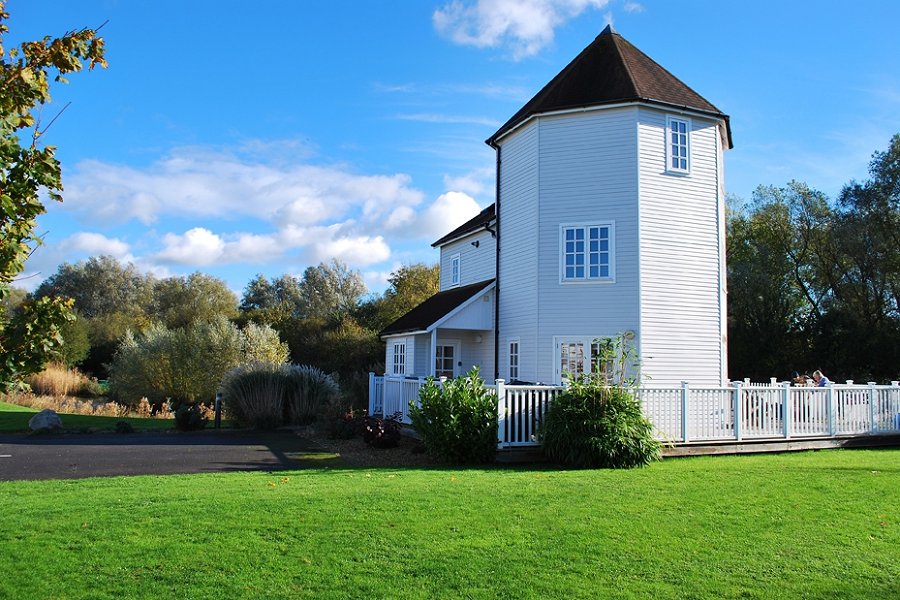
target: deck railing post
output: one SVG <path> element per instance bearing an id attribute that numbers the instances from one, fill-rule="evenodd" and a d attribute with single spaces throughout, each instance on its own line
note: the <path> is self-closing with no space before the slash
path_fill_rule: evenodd
<path id="1" fill-rule="evenodd" d="M 375 372 L 369 372 L 368 377 L 368 413 L 370 416 L 374 416 L 375 401 L 376 397 L 375 380 Z"/>
<path id="2" fill-rule="evenodd" d="M 681 434 L 682 442 L 686 444 L 689 440 L 688 425 L 688 407 L 689 387 L 689 383 L 685 381 L 682 382 L 681 397 Z"/>
<path id="3" fill-rule="evenodd" d="M 783 390 L 783 403 L 782 408 L 784 437 L 789 438 L 791 437 L 793 425 L 792 418 L 793 415 L 791 399 L 791 385 L 788 381 L 782 384 Z"/>
<path id="4" fill-rule="evenodd" d="M 739 381 L 734 383 L 733 403 L 734 425 L 734 433 L 736 441 L 742 441 L 742 422 L 743 418 L 742 411 L 742 385 Z"/>
<path id="5" fill-rule="evenodd" d="M 900 381 L 891 381 L 890 399 L 888 412 L 891 422 L 891 428 L 894 430 L 900 430 Z"/>
<path id="6" fill-rule="evenodd" d="M 876 407 L 875 407 L 877 396 L 877 392 L 875 388 L 877 382 L 867 382 L 869 387 L 869 433 L 874 433 L 876 428 Z"/>
<path id="7" fill-rule="evenodd" d="M 496 387 L 496 399 L 498 407 L 498 448 L 505 447 L 507 421 L 508 417 L 508 410 L 506 398 L 505 382 L 502 378 L 495 381 Z"/>
<path id="8" fill-rule="evenodd" d="M 830 384 L 827 388 L 827 406 L 828 420 L 829 436 L 834 436 L 836 428 L 835 419 L 835 410 L 834 387 Z"/>

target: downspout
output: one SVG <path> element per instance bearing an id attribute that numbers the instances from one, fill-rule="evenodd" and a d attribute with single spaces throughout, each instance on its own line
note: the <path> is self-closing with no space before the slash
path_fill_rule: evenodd
<path id="1" fill-rule="evenodd" d="M 499 306 L 500 286 L 500 246 L 501 242 L 500 235 L 500 179 L 501 157 L 501 147 L 492 143 L 490 145 L 496 149 L 496 161 L 495 206 L 496 228 L 495 243 L 496 251 L 495 274 L 495 285 L 494 289 L 495 301 L 494 328 L 494 380 L 499 379 L 499 341 L 500 337 L 499 326 L 499 322 L 500 310 Z"/>

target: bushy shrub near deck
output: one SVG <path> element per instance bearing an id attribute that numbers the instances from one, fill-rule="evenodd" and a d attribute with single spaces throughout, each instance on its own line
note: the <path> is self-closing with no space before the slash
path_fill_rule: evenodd
<path id="1" fill-rule="evenodd" d="M 629 468 L 646 465 L 660 458 L 660 443 L 653 437 L 653 427 L 643 414 L 640 404 L 628 389 L 619 387 L 603 387 L 587 382 L 572 381 L 568 389 L 551 403 L 544 420 L 541 442 L 544 453 L 552 460 L 571 466 L 594 468 Z"/>
<path id="2" fill-rule="evenodd" d="M 477 464 L 494 461 L 497 448 L 497 402 L 495 396 L 489 393 L 476 366 L 467 375 L 445 381 L 441 386 L 432 378 L 420 389 L 419 406 L 411 405 L 409 415 L 414 429 L 421 435 L 427 451 L 436 458 L 451 464 Z"/>
<path id="3" fill-rule="evenodd" d="M 302 425 L 310 423 L 325 411 L 339 394 L 338 386 L 331 377 L 315 367 L 256 362 L 238 367 L 227 373 L 222 382 L 221 389 L 229 416 L 242 425 L 258 429 L 272 429 L 287 423 Z"/>

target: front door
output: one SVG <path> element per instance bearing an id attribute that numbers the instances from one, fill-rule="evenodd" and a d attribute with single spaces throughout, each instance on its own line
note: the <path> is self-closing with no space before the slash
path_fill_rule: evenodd
<path id="1" fill-rule="evenodd" d="M 448 345 L 437 345 L 435 357 L 435 378 L 443 377 L 450 378 L 457 376 L 458 372 L 457 368 L 458 358 L 458 347 L 454 344 Z"/>

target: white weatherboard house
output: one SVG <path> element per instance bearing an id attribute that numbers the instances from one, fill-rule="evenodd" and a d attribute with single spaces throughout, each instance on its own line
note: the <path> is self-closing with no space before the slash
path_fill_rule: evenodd
<path id="1" fill-rule="evenodd" d="M 727 374 L 723 153 L 732 146 L 729 117 L 608 27 L 486 142 L 496 149 L 498 186 L 495 204 L 433 244 L 440 249 L 441 291 L 384 330 L 387 375 L 453 377 L 479 365 L 484 378 L 560 384 L 566 372 L 577 373 L 590 368 L 595 340 L 625 334 L 641 358 L 641 380 L 654 385 L 723 385 Z"/>

